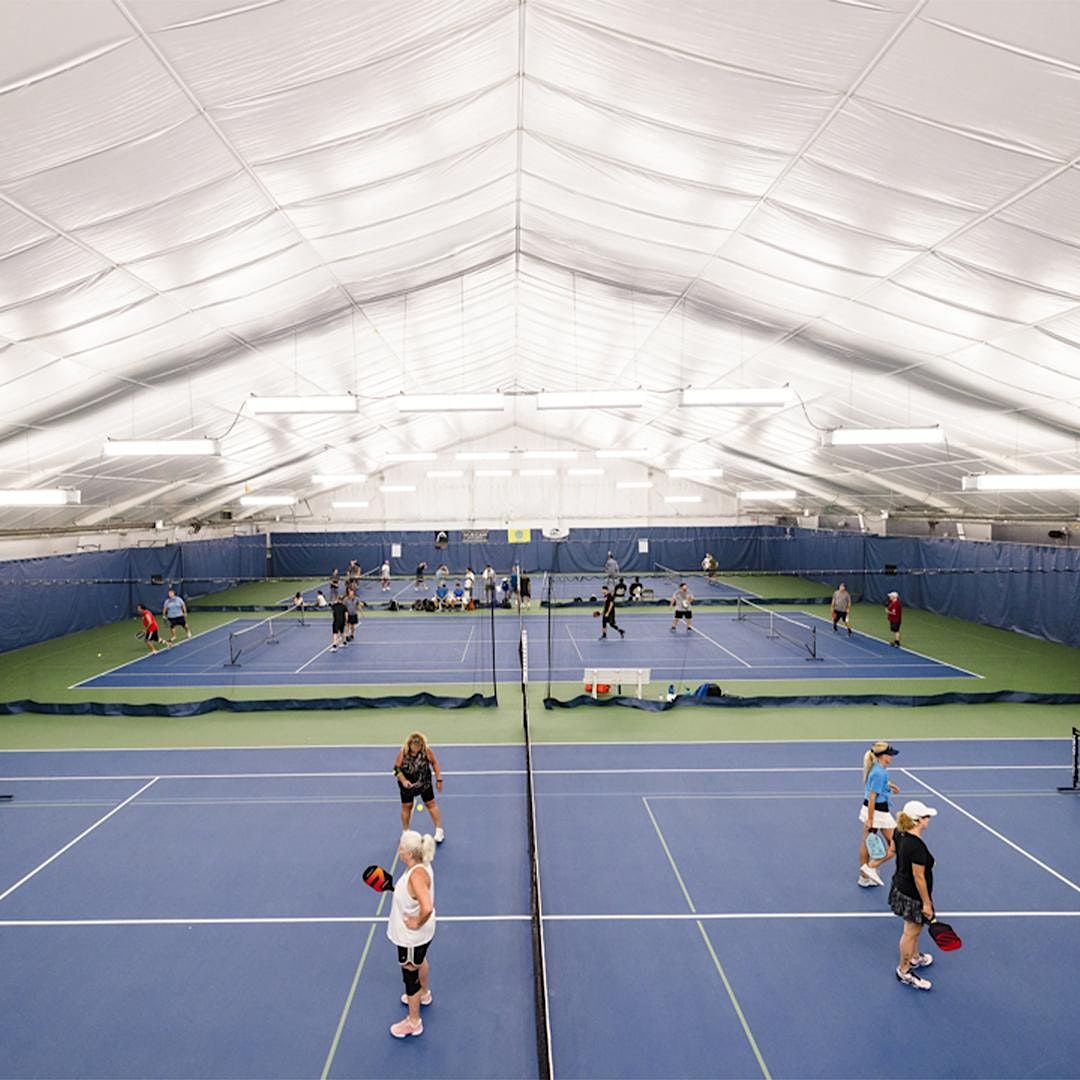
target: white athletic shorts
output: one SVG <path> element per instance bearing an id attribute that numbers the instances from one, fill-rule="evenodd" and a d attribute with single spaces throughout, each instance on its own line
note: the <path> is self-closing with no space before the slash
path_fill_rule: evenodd
<path id="1" fill-rule="evenodd" d="M 891 813 L 878 810 L 874 811 L 873 827 L 880 829 L 896 829 L 896 822 Z M 860 807 L 859 818 L 860 822 L 866 824 L 868 807 L 864 805 Z"/>

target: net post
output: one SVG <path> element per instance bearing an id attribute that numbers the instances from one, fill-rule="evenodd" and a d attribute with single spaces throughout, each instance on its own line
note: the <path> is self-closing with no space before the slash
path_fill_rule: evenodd
<path id="1" fill-rule="evenodd" d="M 1073 726 L 1072 731 L 1072 781 L 1071 786 L 1059 786 L 1057 790 L 1061 792 L 1080 793 L 1080 728 Z"/>

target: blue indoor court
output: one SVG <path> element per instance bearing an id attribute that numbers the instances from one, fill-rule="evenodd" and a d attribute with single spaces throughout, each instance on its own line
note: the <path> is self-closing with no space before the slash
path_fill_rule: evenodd
<path id="1" fill-rule="evenodd" d="M 211 687 L 215 686 L 491 683 L 493 665 L 498 682 L 519 681 L 518 619 L 508 613 L 493 618 L 486 612 L 419 614 L 404 612 L 362 618 L 352 645 L 332 651 L 330 617 L 308 614 L 304 626 L 288 614 L 274 620 L 281 628 L 272 641 L 265 640 L 265 620 L 237 618 L 155 655 L 148 654 L 77 684 L 83 688 Z M 555 614 L 550 620 L 543 614 L 525 617 L 533 672 L 550 673 L 553 680 L 579 682 L 586 667 L 650 668 L 653 681 L 691 685 L 711 680 L 979 678 L 978 674 L 861 633 L 833 633 L 829 620 L 807 612 L 787 612 L 787 621 L 796 623 L 795 637 L 771 637 L 766 627 L 738 618 L 735 611 L 697 611 L 690 632 L 683 623 L 672 633 L 670 615 L 643 611 L 618 614 L 625 639 L 611 631 L 607 640 L 599 640 L 600 621 L 581 614 Z M 230 641 L 251 633 L 253 639 L 232 664 Z M 809 657 L 805 629 L 815 630 L 817 658 Z"/>
<path id="2" fill-rule="evenodd" d="M 533 745 L 533 761 L 551 1058 L 555 1077 L 641 1077 L 1076 1076 L 1075 974 L 1080 957 L 1080 853 L 1066 841 L 1080 823 L 1080 799 L 1055 791 L 1071 774 L 1067 740 L 928 740 L 905 744 L 891 771 L 906 797 L 918 796 L 940 811 L 925 838 L 937 858 L 935 901 L 965 940 L 959 953 L 935 953 L 930 994 L 901 987 L 892 976 L 899 925 L 880 890 L 856 887 L 861 742 Z M 0 785 L 16 799 L 0 807 L 5 858 L 0 885 L 0 962 L 21 978 L 4 982 L 5 1077 L 532 1077 L 539 1076 L 529 889 L 525 756 L 521 746 L 437 747 L 447 782 L 440 800 L 448 837 L 435 858 L 438 928 L 431 953 L 433 995 L 422 1038 L 397 1042 L 385 1030 L 401 1015 L 399 971 L 385 934 L 386 903 L 359 880 L 370 861 L 390 866 L 399 829 L 392 746 L 209 750 L 3 752 Z M 918 1040 L 867 1040 L 867 1000 L 895 1027 L 918 1026 Z"/>

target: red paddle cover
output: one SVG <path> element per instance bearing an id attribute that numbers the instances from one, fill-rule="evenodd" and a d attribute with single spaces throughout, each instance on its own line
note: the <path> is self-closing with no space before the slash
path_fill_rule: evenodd
<path id="1" fill-rule="evenodd" d="M 371 865 L 364 870 L 362 876 L 365 883 L 377 892 L 383 892 L 392 891 L 394 887 L 392 876 L 389 871 L 377 865 Z"/>
<path id="2" fill-rule="evenodd" d="M 953 951 L 962 948 L 962 941 L 950 924 L 935 920 L 929 924 L 928 929 L 931 937 L 938 948 L 943 951 Z"/>

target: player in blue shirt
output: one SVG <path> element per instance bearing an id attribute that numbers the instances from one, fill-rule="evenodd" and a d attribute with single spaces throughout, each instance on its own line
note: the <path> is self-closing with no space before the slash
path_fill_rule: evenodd
<path id="1" fill-rule="evenodd" d="M 187 624 L 187 609 L 185 601 L 177 595 L 174 589 L 169 588 L 162 610 L 163 617 L 167 618 L 170 626 L 170 633 L 169 644 L 175 643 L 177 626 L 184 628 L 187 640 L 191 638 L 191 631 Z"/>
<path id="2" fill-rule="evenodd" d="M 858 818 L 864 825 L 860 847 L 860 873 L 858 884 L 862 887 L 880 886 L 884 884 L 877 868 L 893 857 L 895 852 L 893 836 L 896 823 L 891 813 L 891 795 L 899 793 L 900 788 L 888 779 L 888 767 L 898 750 L 886 741 L 877 741 L 866 751 L 863 763 L 864 797 Z M 874 831 L 879 832 L 886 844 L 886 853 L 882 858 L 870 859 L 866 839 Z"/>

